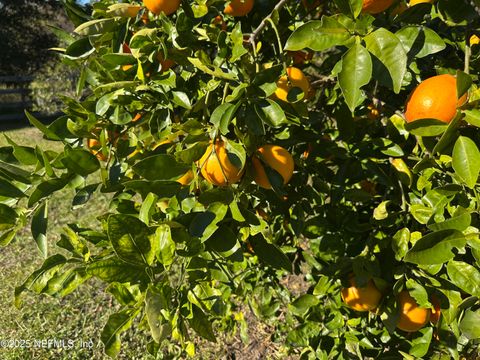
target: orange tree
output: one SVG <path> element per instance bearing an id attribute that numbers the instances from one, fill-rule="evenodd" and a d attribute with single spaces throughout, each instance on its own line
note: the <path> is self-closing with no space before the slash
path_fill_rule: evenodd
<path id="1" fill-rule="evenodd" d="M 62 34 L 69 46 L 58 50 L 66 61 L 79 68 L 78 99 L 64 98 L 64 115 L 46 127 L 28 113 L 29 120 L 50 140 L 62 142 L 65 150 L 60 153 L 13 143 L 2 149 L 0 164 L 0 204 L 1 244 L 6 246 L 20 229 L 30 222 L 32 234 L 46 262 L 14 291 L 18 306 L 25 291 L 64 297 L 93 276 L 104 281 L 122 309 L 110 317 L 101 335 L 107 355 L 114 357 L 119 353 L 121 333 L 134 324 L 150 331 L 149 353 L 195 356 L 194 333 L 214 342 L 218 332 L 246 334 L 242 311 L 247 306 L 276 329 L 273 339 L 304 359 L 383 358 L 416 358 L 455 359 L 475 353 L 480 335 L 480 253 L 478 176 L 480 172 L 478 90 L 479 53 L 479 1 L 444 0 L 419 2 L 340 0 L 330 1 L 216 0 L 150 1 L 126 3 L 104 0 L 95 3 L 90 15 L 70 1 L 64 3 L 77 27 L 73 34 Z M 99 192 L 112 194 L 109 211 L 98 215 L 98 224 L 69 224 L 51 256 L 47 256 L 48 198 L 66 186 L 73 190 L 72 206 L 82 206 Z M 308 290 L 295 297 L 284 280 L 291 274 L 300 275 Z"/>

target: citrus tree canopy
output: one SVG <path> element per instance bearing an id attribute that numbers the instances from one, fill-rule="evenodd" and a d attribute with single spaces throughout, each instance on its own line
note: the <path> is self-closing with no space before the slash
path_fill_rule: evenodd
<path id="1" fill-rule="evenodd" d="M 464 0 L 411 1 L 313 0 L 238 0 L 127 1 L 100 0 L 88 11 L 67 1 L 66 10 L 77 28 L 71 33 L 57 32 L 68 43 L 56 52 L 80 71 L 76 97 L 64 97 L 64 114 L 47 127 L 28 113 L 29 120 L 49 139 L 64 144 L 61 153 L 9 141 L 10 146 L 0 149 L 0 244 L 6 246 L 27 223 L 45 262 L 14 291 L 18 307 L 25 291 L 64 297 L 93 277 L 102 280 L 122 308 L 110 316 L 101 335 L 106 354 L 114 358 L 120 353 L 122 333 L 132 326 L 147 330 L 150 343 L 146 351 L 159 357 L 197 357 L 198 336 L 214 342 L 220 333 L 247 337 L 244 311 L 250 310 L 274 329 L 274 340 L 284 354 L 295 354 L 302 359 L 460 359 L 477 357 L 480 334 L 480 204 L 478 178 L 480 171 L 480 121 L 478 77 L 480 69 L 480 2 Z M 97 224 L 69 224 L 55 246 L 47 246 L 49 197 L 64 187 L 72 190 L 72 207 L 81 207 L 100 192 L 111 195 L 108 213 L 97 213 Z"/>

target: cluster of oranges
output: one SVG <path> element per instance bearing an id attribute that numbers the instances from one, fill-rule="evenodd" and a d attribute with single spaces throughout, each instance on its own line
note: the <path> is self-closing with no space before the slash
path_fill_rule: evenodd
<path id="1" fill-rule="evenodd" d="M 198 162 L 203 176 L 210 183 L 217 186 L 223 186 L 232 184 L 237 182 L 242 178 L 244 171 L 239 164 L 231 161 L 232 156 L 228 151 L 225 142 L 221 140 L 217 140 L 215 144 L 211 143 L 202 157 Z M 293 175 L 294 167 L 294 161 L 292 156 L 287 150 L 280 146 L 267 144 L 258 148 L 256 153 L 252 158 L 252 171 L 255 182 L 261 187 L 267 189 L 272 188 L 265 166 L 275 171 L 282 177 L 284 185 L 288 183 Z"/>
<path id="2" fill-rule="evenodd" d="M 439 303 L 436 297 L 432 297 L 431 301 L 433 305 L 433 309 L 420 307 L 407 290 L 402 290 L 396 297 L 397 302 L 398 314 L 397 328 L 407 332 L 413 332 L 417 331 L 426 325 L 429 321 L 435 324 L 438 322 L 441 312 Z M 384 295 L 378 289 L 372 279 L 368 281 L 365 287 L 357 287 L 353 275 L 350 279 L 350 287 L 341 289 L 341 296 L 344 302 L 351 308 L 357 311 L 376 311 Z"/>

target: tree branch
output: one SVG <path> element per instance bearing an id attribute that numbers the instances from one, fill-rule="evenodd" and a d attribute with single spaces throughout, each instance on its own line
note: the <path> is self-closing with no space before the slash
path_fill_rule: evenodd
<path id="1" fill-rule="evenodd" d="M 280 0 L 269 15 L 263 19 L 256 29 L 250 34 L 249 41 L 255 49 L 255 40 L 256 38 L 265 27 L 269 18 L 270 20 L 272 16 L 275 11 L 278 11 L 286 4 L 287 0 Z"/>

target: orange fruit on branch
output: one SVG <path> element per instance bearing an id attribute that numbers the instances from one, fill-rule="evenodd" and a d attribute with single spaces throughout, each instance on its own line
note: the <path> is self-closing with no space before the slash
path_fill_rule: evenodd
<path id="1" fill-rule="evenodd" d="M 238 182 L 242 177 L 244 169 L 237 164 L 232 163 L 230 157 L 234 157 L 227 150 L 225 142 L 221 140 L 217 140 L 214 147 L 212 143 L 211 143 L 204 154 L 198 162 L 198 164 L 201 168 L 201 173 L 205 179 L 213 185 L 224 186 Z"/>
<path id="2" fill-rule="evenodd" d="M 294 160 L 290 153 L 282 147 L 275 145 L 265 145 L 256 150 L 261 157 L 261 161 L 258 156 L 253 156 L 252 158 L 254 181 L 261 187 L 267 189 L 271 189 L 272 187 L 265 170 L 263 162 L 282 176 L 284 185 L 288 183 L 293 175 L 294 167 Z"/>
<path id="3" fill-rule="evenodd" d="M 473 35 L 469 38 L 469 42 L 470 46 L 477 45 L 479 45 L 480 43 L 480 38 L 476 35 L 475 34 Z"/>
<path id="4" fill-rule="evenodd" d="M 87 141 L 87 147 L 90 151 L 92 154 L 96 156 L 98 160 L 102 161 L 106 161 L 107 157 L 103 154 L 101 148 L 101 144 L 99 140 L 91 138 L 90 137 Z"/>
<path id="5" fill-rule="evenodd" d="M 410 7 L 421 3 L 429 3 L 431 4 L 435 1 L 433 0 L 410 0 L 409 5 Z"/>
<path id="6" fill-rule="evenodd" d="M 310 85 L 309 81 L 303 72 L 299 69 L 295 67 L 288 67 L 286 71 L 287 75 L 282 76 L 276 83 L 277 89 L 275 92 L 276 97 L 282 101 L 289 102 L 287 98 L 290 90 L 294 88 L 299 88 L 304 92 L 304 97 L 308 96 L 310 89 Z"/>
<path id="7" fill-rule="evenodd" d="M 356 283 L 352 275 L 350 278 L 350 287 L 341 289 L 341 296 L 345 304 L 354 310 L 359 311 L 372 311 L 376 309 L 382 298 L 382 293 L 378 289 L 371 278 L 368 282 L 365 287 L 357 287 Z"/>
<path id="8" fill-rule="evenodd" d="M 145 7 L 153 13 L 157 15 L 161 13 L 162 12 L 166 14 L 164 15 L 169 15 L 177 11 L 180 5 L 181 1 L 182 0 L 143 0 Z"/>
<path id="9" fill-rule="evenodd" d="M 397 300 L 399 309 L 399 319 L 397 324 L 397 328 L 404 331 L 409 332 L 413 332 L 417 331 L 423 327 L 429 321 L 431 313 L 430 309 L 420 307 L 416 302 L 414 298 L 410 295 L 408 291 L 404 290 L 398 294 Z"/>
<path id="10" fill-rule="evenodd" d="M 194 177 L 193 171 L 192 170 L 188 170 L 183 176 L 176 180 L 176 181 L 182 185 L 189 185 L 193 179 Z"/>
<path id="11" fill-rule="evenodd" d="M 375 14 L 380 13 L 388 9 L 394 2 L 394 0 L 363 0 L 362 12 L 371 14 Z"/>
<path id="12" fill-rule="evenodd" d="M 220 28 L 224 31 L 228 30 L 227 29 L 227 25 L 222 16 L 220 14 L 213 19 L 212 24 L 216 26 L 220 26 Z"/>
<path id="13" fill-rule="evenodd" d="M 224 13 L 231 16 L 237 17 L 241 17 L 247 15 L 252 9 L 254 4 L 254 0 L 231 0 L 229 4 L 225 6 Z"/>
<path id="14" fill-rule="evenodd" d="M 405 115 L 406 121 L 410 122 L 422 119 L 437 119 L 447 123 L 451 122 L 456 115 L 457 107 L 461 106 L 467 99 L 467 94 L 464 94 L 459 100 L 457 96 L 457 84 L 456 79 L 453 75 L 445 74 L 431 77 L 421 82 L 414 90 L 407 101 Z"/>

